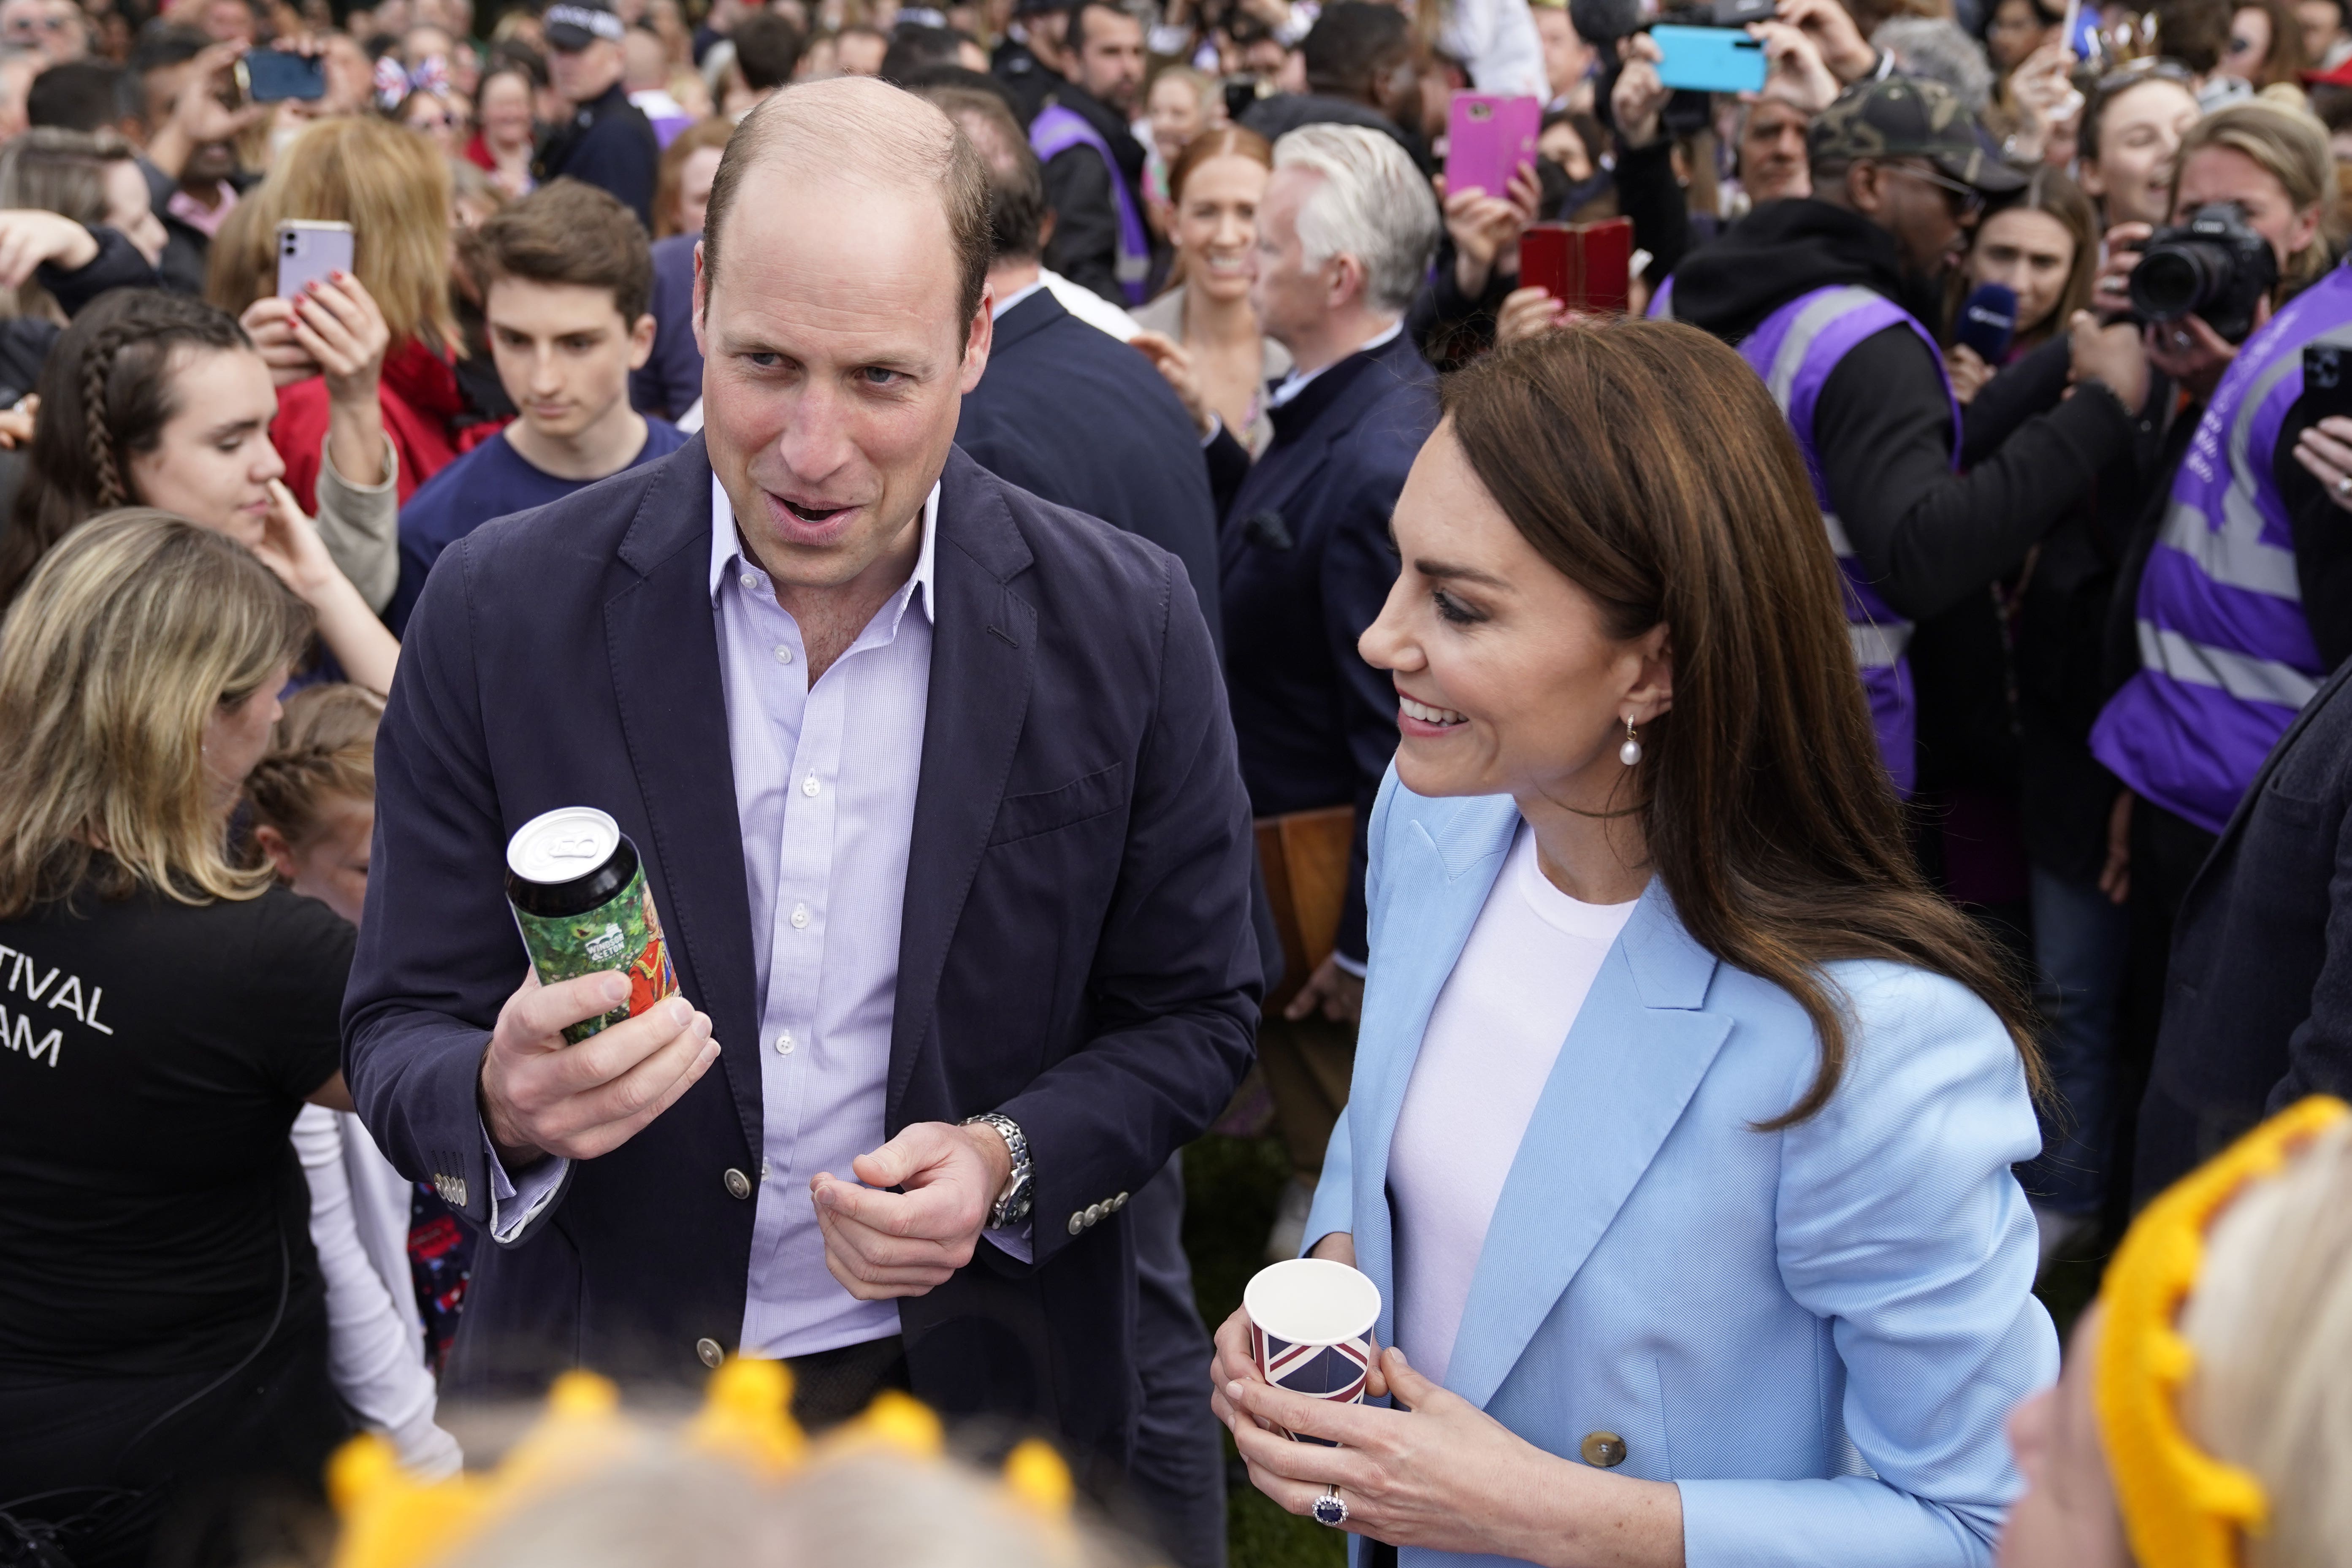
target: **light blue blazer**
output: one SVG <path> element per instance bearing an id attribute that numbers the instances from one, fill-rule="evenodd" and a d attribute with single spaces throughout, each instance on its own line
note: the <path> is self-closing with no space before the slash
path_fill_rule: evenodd
<path id="1" fill-rule="evenodd" d="M 1993 1012 L 1958 983 L 1903 965 L 1861 961 L 1826 966 L 1850 1003 L 1849 1065 L 1827 1110 L 1785 1131 L 1752 1130 L 1798 1101 L 1818 1068 L 1818 1037 L 1787 992 L 1716 960 L 1685 931 L 1663 886 L 1654 880 L 1605 961 L 1539 1098 L 1492 1218 L 1451 1358 L 1445 1384 L 1537 1446 L 1574 1461 L 1588 1433 L 1617 1433 L 1627 1446 L 1620 1474 L 1678 1484 L 1690 1568 L 1786 1564 L 1792 1568 L 1980 1568 L 2021 1483 L 2003 1437 L 2007 1412 L 2059 1370 L 2053 1322 L 2031 1291 L 2037 1254 L 2034 1225 L 2011 1166 L 2037 1153 L 2040 1135 L 2018 1054 Z M 1427 799 L 1402 788 L 1391 771 L 1370 826 L 1370 973 L 1349 1104 L 1334 1134 L 1306 1236 L 1352 1232 L 1358 1264 L 1382 1289 L 1381 1343 L 1395 1343 L 1393 1239 L 1384 1188 L 1391 1141 L 1429 1016 L 1504 862 L 1520 817 L 1509 797 Z M 1402 1568 L 1502 1561 L 1405 1549 Z"/>

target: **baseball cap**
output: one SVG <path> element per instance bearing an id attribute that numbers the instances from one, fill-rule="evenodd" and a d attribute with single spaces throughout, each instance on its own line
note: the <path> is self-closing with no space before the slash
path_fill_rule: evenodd
<path id="1" fill-rule="evenodd" d="M 544 36 L 551 47 L 569 52 L 583 49 L 599 38 L 617 43 L 625 36 L 624 25 L 607 0 L 563 0 L 548 7 L 541 17 Z"/>
<path id="2" fill-rule="evenodd" d="M 1950 87 L 1931 79 L 1893 77 L 1865 83 L 1847 91 L 1814 119 L 1808 132 L 1809 163 L 1814 166 L 1832 166 L 1868 159 L 1924 158 L 1948 176 L 1987 195 L 2002 195 L 2023 188 L 2027 178 L 1988 153 L 1977 138 L 1971 117 Z"/>

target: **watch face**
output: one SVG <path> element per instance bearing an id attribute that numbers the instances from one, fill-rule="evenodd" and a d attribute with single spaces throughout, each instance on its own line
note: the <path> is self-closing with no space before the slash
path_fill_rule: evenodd
<path id="1" fill-rule="evenodd" d="M 1028 1172 L 1023 1171 L 1016 1173 L 1009 1189 L 999 1206 L 1000 1218 L 995 1222 L 1001 1226 L 1017 1223 L 1027 1215 L 1032 1205 L 1032 1178 Z"/>

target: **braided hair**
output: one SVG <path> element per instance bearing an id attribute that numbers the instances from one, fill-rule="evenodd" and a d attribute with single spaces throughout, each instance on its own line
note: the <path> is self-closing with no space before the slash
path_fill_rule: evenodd
<path id="1" fill-rule="evenodd" d="M 178 350 L 251 350 L 252 342 L 233 317 L 200 300 L 156 289 L 123 289 L 108 294 L 84 310 L 60 336 L 42 369 L 37 388 L 42 405 L 25 473 L 0 542 L 0 611 L 5 611 L 42 556 L 72 528 L 97 512 L 136 501 L 127 468 L 131 458 L 155 449 L 164 427 L 179 412 L 168 369 Z"/>

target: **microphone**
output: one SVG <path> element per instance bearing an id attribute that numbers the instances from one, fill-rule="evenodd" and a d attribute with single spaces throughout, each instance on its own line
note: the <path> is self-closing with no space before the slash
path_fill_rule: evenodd
<path id="1" fill-rule="evenodd" d="M 1570 20 L 1579 37 L 1591 45 L 1623 38 L 1647 24 L 1639 0 L 1569 0 Z"/>
<path id="2" fill-rule="evenodd" d="M 2016 330 L 2017 298 L 2014 290 L 2004 285 L 1987 282 L 1971 292 L 1963 304 L 1956 332 L 1957 342 L 1971 348 L 1989 366 L 1999 369 L 2007 354 Z"/>

